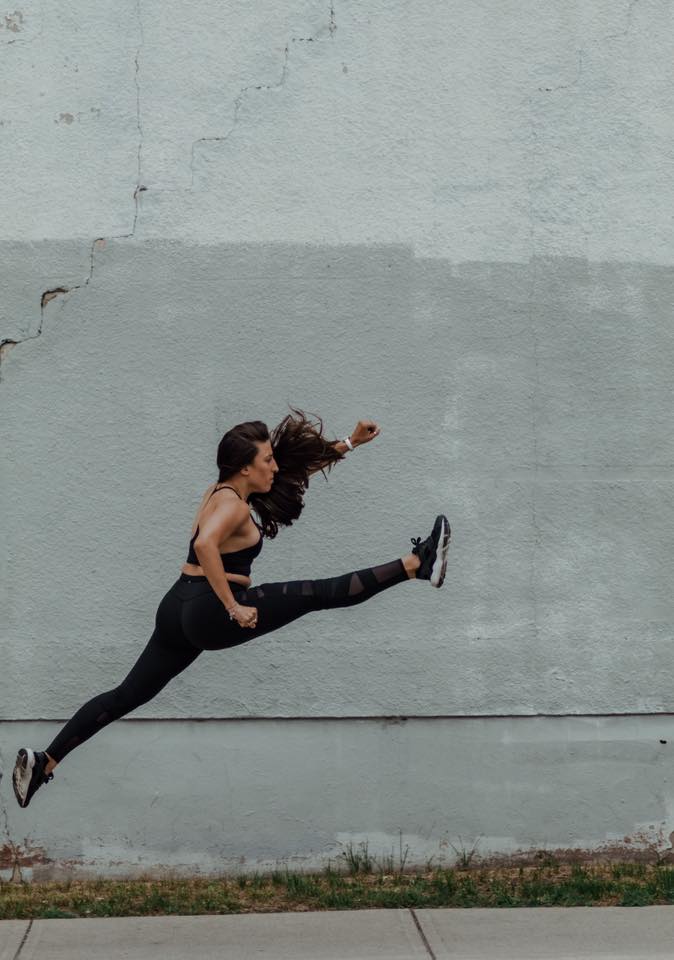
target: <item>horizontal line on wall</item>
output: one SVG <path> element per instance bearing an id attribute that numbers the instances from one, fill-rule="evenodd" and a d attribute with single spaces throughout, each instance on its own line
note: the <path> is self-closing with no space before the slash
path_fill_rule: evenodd
<path id="1" fill-rule="evenodd" d="M 169 723 L 257 722 L 302 721 L 306 722 L 321 721 L 341 722 L 354 721 L 397 722 L 412 720 L 497 720 L 566 719 L 639 718 L 663 718 L 674 717 L 674 711 L 668 712 L 567 713 L 495 714 L 444 714 L 422 715 L 409 714 L 363 715 L 261 716 L 163 717 L 124 717 L 114 722 L 152 723 L 156 722 Z M 69 718 L 36 717 L 18 719 L 0 718 L 0 723 L 32 723 L 36 722 L 65 723 Z"/>

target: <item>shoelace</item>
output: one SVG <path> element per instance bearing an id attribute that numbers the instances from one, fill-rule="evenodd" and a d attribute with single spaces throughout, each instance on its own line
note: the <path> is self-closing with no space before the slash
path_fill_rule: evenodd
<path id="1" fill-rule="evenodd" d="M 419 537 L 415 538 L 411 538 L 411 542 L 414 546 L 415 547 L 419 547 L 421 543 L 421 539 L 422 538 Z"/>

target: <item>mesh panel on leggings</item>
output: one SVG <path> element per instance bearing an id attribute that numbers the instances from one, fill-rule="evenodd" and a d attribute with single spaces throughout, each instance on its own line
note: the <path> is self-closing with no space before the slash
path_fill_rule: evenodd
<path id="1" fill-rule="evenodd" d="M 335 577 L 320 579 L 291 581 L 276 585 L 267 585 L 268 594 L 272 596 L 274 592 L 271 586 L 276 586 L 281 595 L 310 598 L 315 598 L 317 605 L 326 607 L 345 606 L 374 595 L 387 585 L 406 579 L 406 575 L 400 559 L 380 565 Z M 253 588 L 248 591 L 248 596 L 255 596 L 259 588 Z"/>

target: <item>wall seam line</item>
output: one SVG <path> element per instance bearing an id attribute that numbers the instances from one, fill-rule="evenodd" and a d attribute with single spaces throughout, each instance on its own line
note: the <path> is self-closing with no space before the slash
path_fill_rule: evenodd
<path id="1" fill-rule="evenodd" d="M 152 723 L 156 722 L 179 723 L 235 722 L 324 721 L 374 721 L 394 724 L 414 720 L 488 720 L 577 719 L 644 718 L 660 718 L 664 719 L 674 717 L 674 711 L 588 713 L 456 714 L 407 714 L 397 715 L 375 714 L 343 715 L 274 715 L 240 716 L 217 715 L 209 716 L 182 716 L 122 717 L 115 723 Z M 65 723 L 71 716 L 56 717 L 0 718 L 0 723 L 10 724 L 29 723 Z"/>

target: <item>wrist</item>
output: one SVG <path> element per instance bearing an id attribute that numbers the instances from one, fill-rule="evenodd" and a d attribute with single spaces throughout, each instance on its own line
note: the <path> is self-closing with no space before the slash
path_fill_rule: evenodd
<path id="1" fill-rule="evenodd" d="M 350 434 L 349 436 L 345 437 L 342 441 L 347 447 L 350 451 L 354 450 L 356 445 L 351 438 Z"/>

